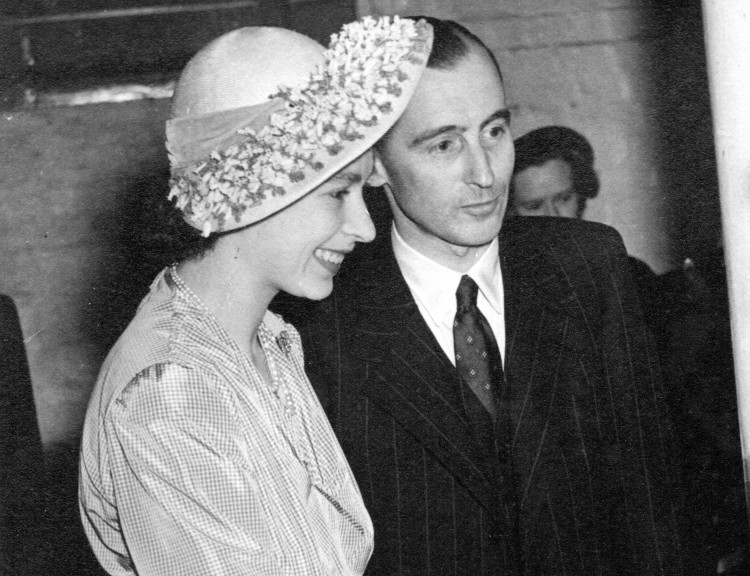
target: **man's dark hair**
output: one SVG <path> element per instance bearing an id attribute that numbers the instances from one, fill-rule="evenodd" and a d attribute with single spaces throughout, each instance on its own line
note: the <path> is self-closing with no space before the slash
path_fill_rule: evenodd
<path id="1" fill-rule="evenodd" d="M 579 195 L 581 213 L 587 199 L 594 198 L 599 192 L 599 179 L 594 167 L 594 152 L 590 144 L 584 136 L 572 129 L 561 126 L 548 126 L 536 129 L 515 140 L 515 156 L 514 175 L 530 167 L 538 167 L 551 160 L 562 160 L 569 165 L 573 182 L 574 192 Z"/>
<path id="2" fill-rule="evenodd" d="M 490 49 L 475 35 L 462 25 L 452 20 L 444 20 L 428 16 L 409 16 L 408 18 L 415 21 L 424 20 L 433 27 L 433 43 L 431 52 L 426 67 L 433 69 L 449 70 L 454 68 L 460 61 L 468 56 L 472 47 L 484 50 L 496 69 L 502 82 L 502 74 L 496 58 Z"/>

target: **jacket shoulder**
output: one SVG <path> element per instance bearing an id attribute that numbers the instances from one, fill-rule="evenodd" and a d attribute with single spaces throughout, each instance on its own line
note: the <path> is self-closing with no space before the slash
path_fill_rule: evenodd
<path id="1" fill-rule="evenodd" d="M 552 239 L 575 235 L 582 238 L 608 240 L 621 240 L 620 234 L 611 226 L 597 222 L 569 218 L 551 217 L 519 217 L 511 217 L 503 223 L 501 235 L 543 234 Z"/>
<path id="2" fill-rule="evenodd" d="M 604 252 L 608 257 L 624 258 L 626 253 L 621 235 L 612 227 L 601 223 L 581 220 L 555 217 L 514 217 L 504 222 L 500 237 L 506 250 L 518 250 L 527 251 L 535 247 L 561 255 L 568 254 L 576 254 L 587 259 L 601 258 Z"/>

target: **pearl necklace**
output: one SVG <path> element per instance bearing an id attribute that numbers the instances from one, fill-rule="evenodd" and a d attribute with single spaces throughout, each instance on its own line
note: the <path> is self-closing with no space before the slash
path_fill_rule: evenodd
<path id="1" fill-rule="evenodd" d="M 271 376 L 272 381 L 270 387 L 275 396 L 282 402 L 285 413 L 290 417 L 296 415 L 296 406 L 291 392 L 286 382 L 284 382 L 284 401 L 281 397 L 281 387 L 282 381 L 279 377 L 275 360 L 272 353 L 266 353 L 266 350 L 271 350 L 274 345 L 278 345 L 264 327 L 259 328 L 259 338 L 264 352 Z"/>
<path id="2" fill-rule="evenodd" d="M 275 361 L 270 353 L 266 353 L 275 343 L 266 332 L 264 325 L 262 323 L 258 330 L 259 342 L 264 353 L 271 377 L 271 382 L 268 383 L 269 388 L 280 401 L 279 386 L 281 381 L 278 374 Z M 171 276 L 178 288 L 210 314 L 210 312 L 200 299 L 184 281 L 177 272 L 177 265 L 173 264 L 170 268 L 170 272 Z M 296 406 L 291 393 L 285 385 L 285 399 L 283 402 L 284 411 L 290 417 L 295 415 L 297 411 Z M 256 372 L 260 373 L 257 368 L 253 366 Z"/>
<path id="3" fill-rule="evenodd" d="M 170 268 L 170 272 L 171 276 L 175 283 L 186 295 L 192 299 L 204 309 L 208 311 L 207 307 L 206 307 L 201 300 L 184 281 L 178 273 L 177 270 L 177 264 L 173 264 Z"/>

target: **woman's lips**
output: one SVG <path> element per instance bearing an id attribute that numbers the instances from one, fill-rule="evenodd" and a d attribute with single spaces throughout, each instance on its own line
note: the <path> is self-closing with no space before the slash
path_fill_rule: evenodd
<path id="1" fill-rule="evenodd" d="M 322 248 L 319 248 L 314 251 L 314 256 L 319 263 L 333 274 L 337 273 L 345 257 L 345 254 L 340 252 L 330 250 Z"/>

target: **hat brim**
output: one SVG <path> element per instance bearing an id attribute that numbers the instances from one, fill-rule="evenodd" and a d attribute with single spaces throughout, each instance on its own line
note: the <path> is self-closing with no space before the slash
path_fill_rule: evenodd
<path id="1" fill-rule="evenodd" d="M 341 139 L 336 146 L 321 146 L 314 151 L 314 162 L 306 162 L 303 169 L 296 169 L 293 179 L 285 181 L 284 185 L 264 190 L 259 194 L 252 194 L 252 201 L 235 204 L 230 217 L 226 216 L 227 210 L 222 214 L 195 213 L 189 209 L 183 209 L 186 221 L 193 227 L 204 231 L 223 232 L 245 227 L 265 219 L 298 201 L 364 154 L 395 124 L 408 105 L 418 85 L 427 63 L 432 43 L 432 29 L 425 21 L 419 21 L 420 38 L 415 44 L 418 50 L 410 53 L 400 61 L 396 72 L 391 72 L 398 77 L 397 92 L 389 91 L 386 105 L 379 107 L 377 116 L 373 116 L 373 121 L 358 122 L 353 138 L 351 133 Z M 177 175 L 173 169 L 173 182 Z"/>
<path id="2" fill-rule="evenodd" d="M 348 141 L 341 150 L 331 155 L 325 148 L 317 153 L 316 158 L 323 166 L 320 170 L 308 168 L 303 179 L 290 185 L 282 196 L 268 198 L 256 207 L 249 208 L 239 227 L 263 220 L 296 202 L 326 182 L 373 147 L 390 129 L 402 115 L 416 89 L 425 67 L 414 65 L 407 71 L 408 79 L 402 86 L 402 95 L 392 103 L 392 109 L 384 115 L 376 125 L 359 130 L 362 137 L 355 141 Z"/>

